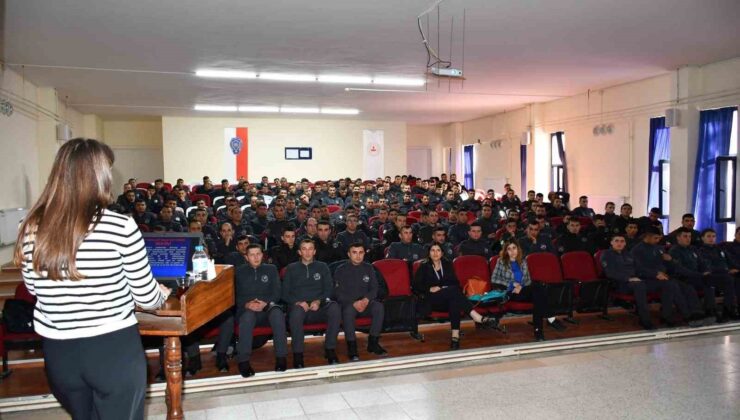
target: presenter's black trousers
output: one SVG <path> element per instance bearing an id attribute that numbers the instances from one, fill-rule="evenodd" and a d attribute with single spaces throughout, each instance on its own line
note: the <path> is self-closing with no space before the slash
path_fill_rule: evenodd
<path id="1" fill-rule="evenodd" d="M 75 420 L 100 419 L 144 419 L 144 400 L 146 389 L 146 360 L 137 324 L 126 328 L 99 336 L 67 340 L 43 339 L 43 349 L 47 376 L 54 396 Z"/>

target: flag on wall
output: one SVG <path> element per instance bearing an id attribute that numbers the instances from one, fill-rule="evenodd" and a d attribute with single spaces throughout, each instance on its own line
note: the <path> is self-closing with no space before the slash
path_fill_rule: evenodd
<path id="1" fill-rule="evenodd" d="M 365 180 L 374 179 L 384 176 L 384 130 L 373 130 L 365 129 L 363 132 L 363 176 Z"/>
<path id="2" fill-rule="evenodd" d="M 240 179 L 248 179 L 248 128 L 244 127 L 236 128 L 224 128 L 224 177 L 232 181 L 237 181 Z"/>

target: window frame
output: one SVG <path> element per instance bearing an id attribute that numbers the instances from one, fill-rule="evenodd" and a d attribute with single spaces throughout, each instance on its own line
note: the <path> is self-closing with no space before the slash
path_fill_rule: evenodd
<path id="1" fill-rule="evenodd" d="M 715 161 L 715 195 L 714 193 L 715 219 L 716 223 L 726 223 L 735 222 L 736 202 L 736 193 L 737 187 L 735 179 L 737 167 L 737 156 L 718 156 Z M 724 185 L 721 178 L 721 172 L 720 167 L 726 161 L 732 168 L 733 177 L 731 177 L 732 183 L 731 191 L 725 194 L 731 200 L 731 208 L 729 217 L 725 218 L 721 217 L 721 196 L 720 191 L 724 191 L 724 188 L 719 188 Z"/>

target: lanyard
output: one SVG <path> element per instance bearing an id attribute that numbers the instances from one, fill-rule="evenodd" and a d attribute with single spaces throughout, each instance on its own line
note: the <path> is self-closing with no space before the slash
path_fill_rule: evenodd
<path id="1" fill-rule="evenodd" d="M 433 270 L 438 280 L 441 281 L 444 276 L 443 267 L 444 266 L 440 265 L 440 269 L 438 272 L 433 266 Z"/>

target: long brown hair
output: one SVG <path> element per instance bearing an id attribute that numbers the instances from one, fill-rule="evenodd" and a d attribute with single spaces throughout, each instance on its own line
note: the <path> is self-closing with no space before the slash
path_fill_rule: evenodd
<path id="1" fill-rule="evenodd" d="M 508 266 L 512 265 L 508 254 L 507 249 L 510 245 L 515 245 L 518 251 L 516 261 L 521 267 L 524 259 L 523 256 L 523 251 L 519 243 L 515 240 L 511 240 L 506 242 L 502 248 L 499 255 L 499 260 Z"/>
<path id="2" fill-rule="evenodd" d="M 38 272 L 47 271 L 46 278 L 58 280 L 65 278 L 78 280 L 83 277 L 76 269 L 76 252 L 90 229 L 90 224 L 97 225 L 104 209 L 109 205 L 111 198 L 110 194 L 112 179 L 111 167 L 114 161 L 113 151 L 106 145 L 92 139 L 76 138 L 65 143 L 58 151 L 46 185 L 40 197 L 31 209 L 20 227 L 16 244 L 14 261 L 17 266 L 24 260 L 23 245 L 26 235 L 34 241 L 32 258 L 34 271 Z"/>

